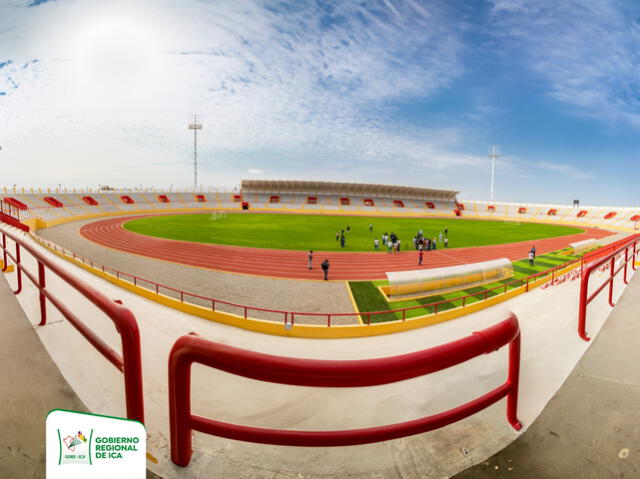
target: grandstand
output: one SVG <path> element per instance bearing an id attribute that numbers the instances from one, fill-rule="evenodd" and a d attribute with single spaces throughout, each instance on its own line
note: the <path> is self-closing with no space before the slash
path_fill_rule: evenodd
<path id="1" fill-rule="evenodd" d="M 386 185 L 328 182 L 273 180 L 242 180 L 240 192 L 229 191 L 189 192 L 155 190 L 98 192 L 90 189 L 76 191 L 4 189 L 1 195 L 5 203 L 14 200 L 26 207 L 19 210 L 19 216 L 26 220 L 40 219 L 40 226 L 53 225 L 70 218 L 100 214 L 124 214 L 136 212 L 154 212 L 195 209 L 212 209 L 241 210 L 244 203 L 250 211 L 296 212 L 333 214 L 380 215 L 455 217 L 517 221 L 525 221 L 595 227 L 623 231 L 634 231 L 640 221 L 640 209 L 626 207 L 580 206 L 549 204 L 493 202 L 457 199 L 458 191 Z M 44 198 L 52 198 L 60 203 L 61 207 L 52 206 Z M 123 201 L 122 196 L 131 198 L 129 205 Z M 90 198 L 98 204 L 87 203 L 84 198 Z"/>

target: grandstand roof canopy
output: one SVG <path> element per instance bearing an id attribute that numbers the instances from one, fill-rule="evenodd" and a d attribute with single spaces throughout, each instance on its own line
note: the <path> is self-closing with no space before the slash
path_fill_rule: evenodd
<path id="1" fill-rule="evenodd" d="M 282 193 L 359 196 L 384 197 L 399 199 L 454 200 L 459 192 L 454 190 L 445 190 L 405 186 L 358 183 L 329 182 L 321 181 L 275 180 L 259 180 L 249 179 L 241 181 L 241 189 L 243 193 Z"/>

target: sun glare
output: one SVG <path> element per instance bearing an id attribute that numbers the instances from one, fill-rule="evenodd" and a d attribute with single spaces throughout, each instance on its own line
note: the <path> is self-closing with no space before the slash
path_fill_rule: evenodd
<path id="1" fill-rule="evenodd" d="M 152 84 L 158 72 L 161 55 L 152 31 L 146 26 L 123 18 L 111 19 L 107 18 L 90 24 L 77 35 L 77 73 L 78 93 L 99 98 L 107 102 L 129 100 L 133 97 L 144 96 L 147 85 Z"/>

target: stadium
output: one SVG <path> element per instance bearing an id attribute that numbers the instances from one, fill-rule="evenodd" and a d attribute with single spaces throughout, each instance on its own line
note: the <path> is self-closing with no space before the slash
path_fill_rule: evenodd
<path id="1" fill-rule="evenodd" d="M 235 478 L 268 479 L 528 479 L 637 477 L 640 466 L 637 374 L 640 295 L 640 215 L 638 181 L 640 5 L 618 1 L 482 0 L 475 2 L 395 0 L 338 1 L 216 0 L 0 0 L 0 402 L 0 477 L 111 479 Z"/>
<path id="2" fill-rule="evenodd" d="M 485 202 L 458 198 L 456 191 L 384 185 L 298 181 L 244 180 L 239 191 L 3 191 L 2 223 L 5 300 L 12 289 L 50 356 L 78 403 L 91 412 L 144 421 L 148 436 L 148 469 L 162 477 L 198 477 L 213 469 L 221 476 L 237 476 L 247 470 L 259 477 L 273 467 L 298 473 L 340 475 L 346 469 L 363 476 L 401 466 L 408 477 L 444 471 L 450 475 L 501 450 L 531 425 L 586 351 L 589 339 L 598 333 L 637 267 L 637 209 Z M 469 453 L 437 460 L 421 450 L 452 442 Z M 409 464 L 388 455 L 400 443 L 429 464 Z M 199 364 L 216 368 L 185 369 L 176 362 L 180 353 Z M 213 351 L 228 344 L 225 362 L 214 361 Z M 471 345 L 468 333 L 476 331 L 487 343 Z M 402 248 L 381 237 L 395 231 Z M 542 301 L 555 304 L 548 314 L 535 306 Z M 420 230 L 435 246 L 415 240 Z M 527 259 L 531 246 L 537 248 L 533 266 Z M 319 263 L 329 260 L 328 282 Z M 307 387 L 271 386 L 264 380 Z M 181 397 L 177 388 L 191 388 L 191 396 Z M 356 415 L 343 404 L 359 404 Z M 177 439 L 178 427 L 190 428 Z M 231 423 L 205 420 L 229 418 Z M 184 411 L 173 411 L 180 400 Z"/>

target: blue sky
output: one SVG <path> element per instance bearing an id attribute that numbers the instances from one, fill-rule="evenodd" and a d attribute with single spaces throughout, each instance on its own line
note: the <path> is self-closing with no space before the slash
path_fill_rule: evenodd
<path id="1" fill-rule="evenodd" d="M 489 144 L 500 144 L 502 156 L 497 162 L 495 199 L 501 201 L 568 203 L 576 197 L 586 204 L 639 206 L 640 100 L 640 2 L 596 0 L 392 1 L 313 2 L 178 0 L 0 0 L 0 159 L 4 185 L 66 186 L 189 186 L 192 182 L 192 137 L 186 127 L 192 114 L 201 115 L 204 125 L 199 138 L 200 184 L 232 188 L 241 178 L 302 179 L 387 183 L 459 189 L 463 199 L 488 199 L 490 178 Z"/>

